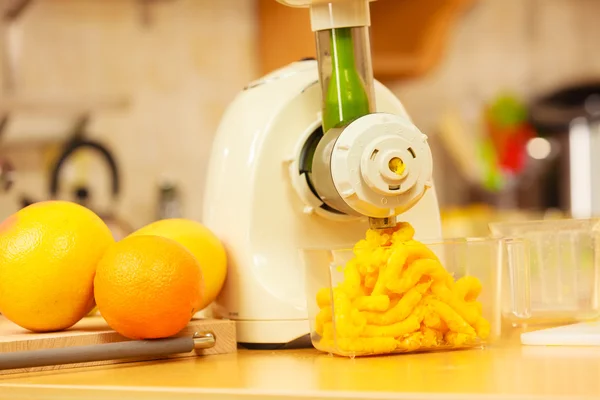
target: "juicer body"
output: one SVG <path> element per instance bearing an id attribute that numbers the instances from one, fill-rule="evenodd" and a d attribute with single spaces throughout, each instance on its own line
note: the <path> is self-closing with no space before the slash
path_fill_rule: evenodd
<path id="1" fill-rule="evenodd" d="M 327 208 L 308 183 L 305 171 L 307 143 L 313 141 L 321 128 L 321 91 L 316 60 L 307 60 L 291 64 L 252 83 L 235 98 L 226 111 L 216 133 L 209 162 L 203 212 L 203 223 L 221 239 L 228 253 L 228 275 L 223 289 L 212 308 L 215 315 L 236 321 L 238 342 L 253 345 L 283 345 L 309 334 L 304 271 L 299 250 L 305 248 L 350 248 L 364 236 L 369 224 L 366 217 L 336 213 Z M 434 185 L 413 208 L 400 216 L 399 220 L 408 221 L 415 227 L 417 239 L 441 238 L 441 220 Z M 375 82 L 377 111 L 408 117 L 400 101 L 381 83 Z"/>

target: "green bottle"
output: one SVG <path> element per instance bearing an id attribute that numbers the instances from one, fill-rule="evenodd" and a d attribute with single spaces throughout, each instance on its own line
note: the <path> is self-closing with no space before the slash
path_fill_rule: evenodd
<path id="1" fill-rule="evenodd" d="M 356 68 L 352 32 L 351 28 L 337 28 L 330 31 L 331 44 L 332 72 L 326 93 L 324 97 L 323 116 L 323 131 L 326 132 L 331 128 L 344 125 L 361 116 L 369 114 L 370 110 L 369 99 L 363 82 Z"/>

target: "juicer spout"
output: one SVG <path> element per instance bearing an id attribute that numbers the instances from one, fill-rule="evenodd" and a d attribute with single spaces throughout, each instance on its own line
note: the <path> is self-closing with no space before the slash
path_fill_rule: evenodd
<path id="1" fill-rule="evenodd" d="M 397 222 L 396 218 L 389 217 L 379 218 L 369 217 L 369 223 L 370 229 L 375 230 L 380 230 L 392 228 L 396 226 Z"/>

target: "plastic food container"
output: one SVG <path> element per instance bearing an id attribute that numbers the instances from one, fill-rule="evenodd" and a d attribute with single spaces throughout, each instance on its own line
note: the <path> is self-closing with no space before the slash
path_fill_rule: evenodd
<path id="1" fill-rule="evenodd" d="M 356 277 L 353 271 L 369 263 L 362 259 L 357 259 L 352 249 L 304 249 L 301 253 L 306 270 L 307 305 L 311 329 L 311 339 L 315 348 L 324 352 L 348 357 L 474 347 L 492 343 L 501 336 L 501 308 L 502 290 L 501 286 L 503 266 L 507 261 L 507 241 L 493 238 L 445 240 L 436 242 L 420 241 L 425 246 L 435 254 L 453 281 L 448 292 L 438 288 L 422 291 L 419 303 L 411 310 L 408 300 L 406 309 L 398 306 L 406 296 L 409 300 L 408 289 L 430 281 L 432 275 L 434 282 L 444 281 L 442 275 L 435 273 L 421 277 L 412 275 L 410 268 L 415 262 L 407 261 L 399 274 L 401 281 L 393 289 L 404 293 L 400 295 L 389 294 L 391 301 L 387 309 L 381 303 L 377 305 L 373 295 L 354 299 L 340 293 L 344 290 L 356 290 Z M 447 316 L 456 315 L 468 315 L 462 321 L 470 320 L 471 331 L 478 334 L 466 341 L 457 340 L 454 331 L 466 332 L 464 326 Z M 472 282 L 474 278 L 481 283 L 479 296 L 475 286 L 455 284 L 462 277 L 471 277 L 461 283 Z M 480 316 L 487 322 L 489 334 L 480 334 Z M 436 315 L 444 323 L 433 333 L 430 327 L 435 325 Z M 448 307 L 439 305 L 440 298 L 452 299 L 444 302 Z M 373 300 L 372 306 L 379 309 L 368 309 L 369 297 Z M 360 284 L 363 288 L 367 279 L 364 274 Z M 437 343 L 432 345 L 431 335 L 436 336 Z M 399 312 L 394 319 L 391 308 Z M 435 315 L 422 318 L 423 312 Z M 475 295 L 479 306 L 472 302 Z M 476 315 L 468 313 L 478 309 Z M 454 297 L 445 298 L 450 292 Z M 421 304 L 420 313 L 416 311 Z M 415 281 L 415 286 L 409 283 Z"/>
<path id="2" fill-rule="evenodd" d="M 505 295 L 503 301 L 503 316 L 514 323 L 551 323 L 566 320 L 584 320 L 600 317 L 600 260 L 599 256 L 600 220 L 596 219 L 581 220 L 567 219 L 555 220 L 490 223 L 490 229 L 494 238 L 512 238 L 522 241 L 522 245 L 512 251 L 504 273 Z"/>

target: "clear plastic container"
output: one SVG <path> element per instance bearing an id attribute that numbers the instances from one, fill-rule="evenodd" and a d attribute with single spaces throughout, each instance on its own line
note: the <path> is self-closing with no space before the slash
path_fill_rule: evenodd
<path id="1" fill-rule="evenodd" d="M 600 224 L 598 219 L 581 220 L 566 219 L 555 220 L 490 223 L 490 229 L 494 238 L 511 238 L 522 241 L 523 245 L 513 249 L 510 255 L 513 261 L 508 263 L 504 275 L 505 294 L 503 304 L 503 317 L 515 323 L 533 324 L 592 319 L 600 316 Z"/>
<path id="2" fill-rule="evenodd" d="M 361 276 L 359 285 L 363 291 L 367 277 L 360 272 L 361 264 L 365 273 L 368 263 L 363 260 L 358 261 L 352 249 L 306 249 L 301 252 L 306 269 L 307 306 L 310 321 L 312 342 L 315 348 L 324 352 L 350 357 L 382 354 L 440 350 L 480 346 L 492 343 L 501 336 L 501 288 L 503 264 L 507 262 L 507 241 L 491 238 L 470 239 L 445 240 L 437 242 L 421 241 L 423 245 L 437 256 L 442 269 L 451 274 L 445 274 L 433 269 L 422 278 L 411 268 L 417 264 L 413 259 L 397 265 L 404 265 L 397 274 L 391 269 L 392 262 L 382 261 L 390 271 L 387 282 L 398 276 L 402 279 L 394 284 L 384 286 L 399 294 L 391 294 L 389 289 L 385 289 L 391 300 L 389 306 L 381 297 L 369 307 L 367 299 L 359 296 L 352 299 L 342 292 L 356 290 L 356 269 Z M 473 302 L 478 289 L 467 284 L 457 285 L 458 279 L 469 276 L 479 281 L 481 290 L 476 299 L 480 306 Z M 468 328 L 448 316 L 448 309 L 468 324 Z M 469 340 L 457 340 L 456 331 L 472 333 L 462 337 Z M 412 247 L 407 245 L 406 252 L 420 251 L 417 243 Z M 435 282 L 447 282 L 448 276 L 453 284 L 446 283 L 433 289 Z M 434 283 L 426 287 L 432 276 Z M 396 305 L 404 302 L 407 307 Z M 440 306 L 439 301 L 450 307 Z M 398 313 L 387 311 L 395 308 Z M 366 292 L 373 297 L 370 289 Z"/>

